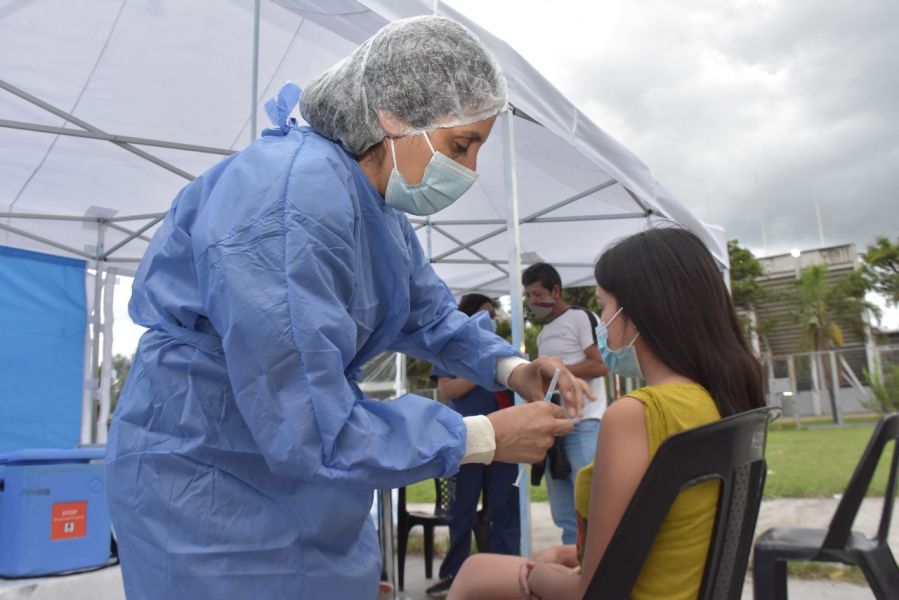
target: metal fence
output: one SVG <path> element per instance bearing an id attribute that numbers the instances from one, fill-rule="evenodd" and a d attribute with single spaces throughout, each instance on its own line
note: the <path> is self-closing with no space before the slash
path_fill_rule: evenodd
<path id="1" fill-rule="evenodd" d="M 768 403 L 782 407 L 788 416 L 816 416 L 829 415 L 840 421 L 843 414 L 873 411 L 874 401 L 870 383 L 870 373 L 877 373 L 882 382 L 885 365 L 899 365 L 899 346 L 893 345 L 846 347 L 828 351 L 795 353 L 787 355 L 763 356 L 762 362 L 767 381 Z"/>

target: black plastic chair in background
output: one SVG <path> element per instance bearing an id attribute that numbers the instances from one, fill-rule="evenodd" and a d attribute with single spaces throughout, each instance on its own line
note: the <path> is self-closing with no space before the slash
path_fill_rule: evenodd
<path id="1" fill-rule="evenodd" d="M 828 529 L 774 528 L 763 533 L 756 541 L 753 562 L 753 580 L 755 599 L 787 599 L 787 561 L 836 562 L 859 566 L 864 573 L 876 597 L 882 600 L 899 598 L 899 569 L 888 544 L 888 537 L 896 489 L 897 467 L 899 463 L 899 412 L 885 416 L 879 421 L 839 503 Z M 873 539 L 851 529 L 886 445 L 890 441 L 894 443 L 887 486 L 877 535 Z"/>
<path id="2" fill-rule="evenodd" d="M 433 513 L 409 512 L 406 507 L 406 491 L 405 487 L 399 489 L 398 498 L 398 514 L 397 541 L 398 563 L 398 582 L 400 591 L 404 589 L 404 570 L 408 539 L 410 530 L 417 525 L 422 525 L 424 532 L 424 550 L 426 578 L 431 579 L 433 571 L 434 530 L 438 526 L 448 526 L 449 486 L 449 479 L 434 478 L 435 492 L 435 503 Z"/>
<path id="3" fill-rule="evenodd" d="M 431 579 L 433 575 L 434 535 L 435 526 L 449 526 L 450 479 L 434 478 L 435 490 L 435 504 L 433 513 L 409 512 L 406 506 L 406 487 L 399 488 L 397 513 L 398 517 L 397 531 L 398 585 L 399 590 L 404 590 L 404 570 L 409 532 L 417 525 L 422 525 L 424 532 L 425 575 L 427 579 Z M 481 508 L 477 511 L 473 529 L 474 538 L 479 552 L 486 552 L 489 548 L 490 526 L 486 489 L 482 489 L 481 500 Z"/>
<path id="4" fill-rule="evenodd" d="M 659 447 L 619 524 L 585 594 L 585 599 L 624 600 L 629 598 L 657 534 L 678 494 L 684 489 L 705 481 L 720 480 L 720 494 L 699 596 L 701 600 L 718 600 L 739 599 L 744 581 L 767 470 L 764 458 L 768 423 L 780 415 L 780 409 L 768 407 L 752 410 L 672 435 Z"/>

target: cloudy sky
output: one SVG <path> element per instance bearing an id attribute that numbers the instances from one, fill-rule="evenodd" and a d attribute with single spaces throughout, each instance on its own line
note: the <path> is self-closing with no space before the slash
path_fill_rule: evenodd
<path id="1" fill-rule="evenodd" d="M 820 246 L 815 204 L 819 207 L 824 245 L 855 243 L 860 251 L 878 235 L 899 236 L 899 3 L 895 0 L 691 0 L 685 3 L 662 0 L 543 1 L 523 0 L 448 0 L 451 5 L 512 45 L 599 126 L 625 145 L 649 166 L 658 180 L 704 220 L 724 226 L 728 234 L 761 255 Z"/>
<path id="2" fill-rule="evenodd" d="M 662 0 L 448 0 L 450 4 L 512 45 L 600 127 L 624 144 L 649 166 L 658 180 L 705 221 L 718 224 L 759 255 L 820 247 L 815 204 L 819 206 L 824 245 L 855 243 L 860 251 L 878 235 L 899 236 L 899 0 L 691 0 L 685 3 Z M 127 320 L 127 292 L 117 296 L 116 352 L 130 353 L 141 330 Z M 899 327 L 898 311 L 888 312 L 885 326 Z"/>

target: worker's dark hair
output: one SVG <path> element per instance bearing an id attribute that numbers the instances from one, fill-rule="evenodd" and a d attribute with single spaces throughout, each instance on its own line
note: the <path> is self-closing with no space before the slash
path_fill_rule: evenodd
<path id="1" fill-rule="evenodd" d="M 482 294 L 476 293 L 471 293 L 461 296 L 457 309 L 469 316 L 473 315 L 486 303 L 493 303 L 492 299 Z"/>
<path id="2" fill-rule="evenodd" d="M 562 288 L 561 278 L 557 270 L 550 264 L 544 262 L 541 262 L 530 265 L 522 274 L 522 285 L 527 286 L 538 281 L 548 291 L 552 292 L 555 286 L 559 286 L 560 292 Z"/>
<path id="3" fill-rule="evenodd" d="M 701 240 L 691 232 L 680 228 L 666 227 L 647 230 L 622 239 L 604 252 L 595 265 L 596 282 L 603 290 L 616 298 L 623 313 L 634 323 L 642 339 L 656 356 L 673 371 L 702 385 L 712 396 L 722 417 L 765 405 L 761 365 L 751 352 L 737 317 L 732 299 L 714 259 Z"/>

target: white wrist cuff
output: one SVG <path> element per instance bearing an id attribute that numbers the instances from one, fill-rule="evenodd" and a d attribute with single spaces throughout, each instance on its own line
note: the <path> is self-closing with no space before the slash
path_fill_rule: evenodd
<path id="1" fill-rule="evenodd" d="M 530 361 L 524 359 L 518 356 L 506 356 L 496 358 L 496 381 L 504 387 L 508 388 L 508 380 L 513 370 L 520 365 L 525 364 L 529 364 Z"/>
<path id="2" fill-rule="evenodd" d="M 462 418 L 467 430 L 466 443 L 466 450 L 460 464 L 477 463 L 487 464 L 492 463 L 496 448 L 495 433 L 489 418 L 484 415 L 479 415 Z"/>

